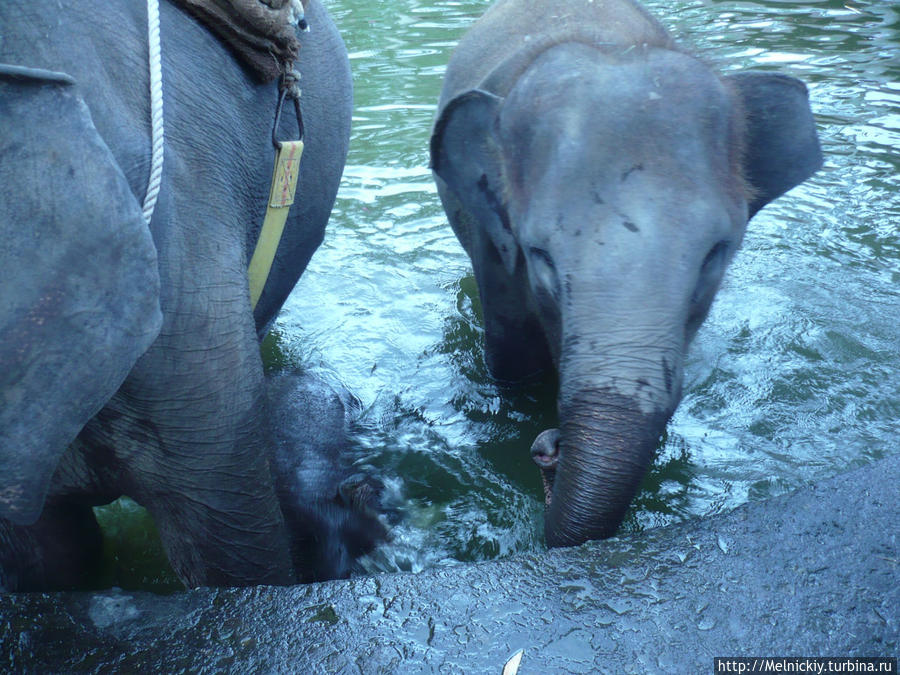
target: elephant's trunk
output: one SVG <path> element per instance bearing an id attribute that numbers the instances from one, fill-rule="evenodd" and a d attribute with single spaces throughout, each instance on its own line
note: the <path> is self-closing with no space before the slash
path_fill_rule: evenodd
<path id="1" fill-rule="evenodd" d="M 615 533 L 650 463 L 669 416 L 668 411 L 642 412 L 639 402 L 607 389 L 580 389 L 562 405 L 558 453 L 552 492 L 545 518 L 545 535 L 548 546 L 554 547 L 580 544 L 588 540 L 610 537 Z"/>

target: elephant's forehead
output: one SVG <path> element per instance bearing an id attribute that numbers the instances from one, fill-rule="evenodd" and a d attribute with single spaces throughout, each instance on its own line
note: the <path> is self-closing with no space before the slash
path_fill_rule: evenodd
<path id="1" fill-rule="evenodd" d="M 632 56 L 611 56 L 581 44 L 557 46 L 547 51 L 520 80 L 504 102 L 500 116 L 500 128 L 514 211 L 529 212 L 543 204 L 555 212 L 542 213 L 539 218 L 572 223 L 597 217 L 628 205 L 636 212 L 622 215 L 622 223 L 641 224 L 661 211 L 676 209 L 692 222 L 714 220 L 727 208 L 734 141 L 733 110 L 726 90 L 713 73 L 697 60 L 679 53 L 656 49 Z"/>
<path id="2" fill-rule="evenodd" d="M 505 141 L 524 152 L 537 150 L 547 152 L 553 148 L 579 147 L 592 143 L 601 143 L 612 152 L 617 146 L 627 146 L 631 155 L 640 152 L 654 156 L 671 154 L 676 147 L 727 138 L 726 128 L 733 111 L 726 90 L 714 73 L 692 57 L 670 50 L 637 48 L 623 55 L 611 55 L 582 44 L 556 45 L 543 53 L 519 79 L 507 97 L 501 110 L 500 129 Z"/>

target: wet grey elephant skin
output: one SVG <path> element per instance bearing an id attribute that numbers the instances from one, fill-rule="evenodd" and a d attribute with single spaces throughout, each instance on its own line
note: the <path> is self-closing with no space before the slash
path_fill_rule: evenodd
<path id="1" fill-rule="evenodd" d="M 721 76 L 677 46 L 658 22 L 630 0 L 605 0 L 544 3 L 528 0 L 500 0 L 461 39 L 448 65 L 431 142 L 431 160 L 438 190 L 452 227 L 472 260 L 484 313 L 486 358 L 493 377 L 512 383 L 552 372 L 558 376 L 559 428 L 541 434 L 531 448 L 549 491 L 544 534 L 551 547 L 611 536 L 622 520 L 681 395 L 685 351 L 707 313 L 726 268 L 739 246 L 748 220 L 766 204 L 812 175 L 822 162 L 805 86 L 791 76 L 752 72 Z"/>
<path id="2" fill-rule="evenodd" d="M 98 552 L 99 533 L 90 508 L 127 494 L 149 509 L 173 567 L 187 586 L 294 582 L 289 540 L 269 466 L 270 442 L 259 341 L 323 238 L 347 152 L 352 96 L 348 58 L 338 32 L 319 2 L 309 2 L 298 67 L 303 76 L 302 108 L 306 142 L 295 201 L 269 281 L 253 314 L 245 271 L 265 213 L 273 163 L 272 132 L 278 85 L 258 85 L 214 36 L 173 4 L 160 3 L 166 134 L 165 164 L 158 204 L 148 228 L 140 214 L 150 169 L 150 124 L 146 6 L 118 0 L 57 5 L 14 1 L 0 3 L 0 63 L 18 66 L 0 77 L 0 235 L 0 535 L 6 584 L 11 589 L 62 587 L 76 583 Z M 284 114 L 278 137 L 296 138 L 299 130 L 293 115 Z"/>
<path id="3" fill-rule="evenodd" d="M 379 516 L 388 514 L 382 505 L 383 485 L 373 477 L 373 471 L 366 472 L 354 466 L 349 449 L 350 440 L 347 431 L 349 408 L 359 409 L 359 402 L 347 391 L 337 392 L 327 384 L 309 375 L 281 374 L 267 380 L 268 411 L 272 421 L 273 435 L 272 465 L 277 493 L 290 535 L 291 553 L 299 581 L 308 582 L 349 577 L 356 561 L 389 536 Z"/>

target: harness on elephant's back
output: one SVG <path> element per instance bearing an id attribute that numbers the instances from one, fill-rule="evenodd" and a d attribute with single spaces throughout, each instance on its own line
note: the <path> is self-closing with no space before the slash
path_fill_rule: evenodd
<path id="1" fill-rule="evenodd" d="M 173 0 L 195 17 L 234 51 L 236 55 L 254 74 L 263 83 L 272 81 L 292 69 L 299 52 L 300 44 L 296 36 L 295 27 L 306 29 L 304 8 L 308 1 L 292 0 Z"/>
<path id="2" fill-rule="evenodd" d="M 299 102 L 299 75 L 294 69 L 294 62 L 298 57 L 300 45 L 295 28 L 307 29 L 303 3 L 299 0 L 175 0 L 229 46 L 260 82 L 265 83 L 280 77 L 279 94 L 272 136 L 275 153 L 273 176 L 265 216 L 258 240 L 248 267 L 251 306 L 254 310 L 262 294 L 274 260 L 295 193 L 303 147 L 303 124 Z M 298 140 L 280 142 L 276 136 L 284 103 L 288 97 L 292 100 L 298 124 Z"/>

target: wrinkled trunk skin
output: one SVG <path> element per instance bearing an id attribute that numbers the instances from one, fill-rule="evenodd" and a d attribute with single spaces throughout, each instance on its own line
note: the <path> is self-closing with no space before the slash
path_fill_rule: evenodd
<path id="1" fill-rule="evenodd" d="M 667 412 L 642 413 L 635 401 L 608 389 L 585 389 L 575 393 L 561 411 L 560 440 L 560 459 L 556 472 L 551 503 L 545 515 L 545 534 L 548 547 L 558 547 L 580 544 L 587 540 L 607 538 L 615 533 L 649 466 L 669 416 Z"/>
<path id="2" fill-rule="evenodd" d="M 549 547 L 569 546 L 614 535 L 649 468 L 668 421 L 680 401 L 682 388 L 685 339 L 679 304 L 658 290 L 642 289 L 645 296 L 664 299 L 648 312 L 629 313 L 626 308 L 634 304 L 627 294 L 602 299 L 573 284 L 573 294 L 564 306 L 573 310 L 561 317 L 559 420 L 558 452 L 549 504 L 545 516 L 545 537 Z M 586 307 L 606 307 L 601 315 L 586 311 Z"/>

